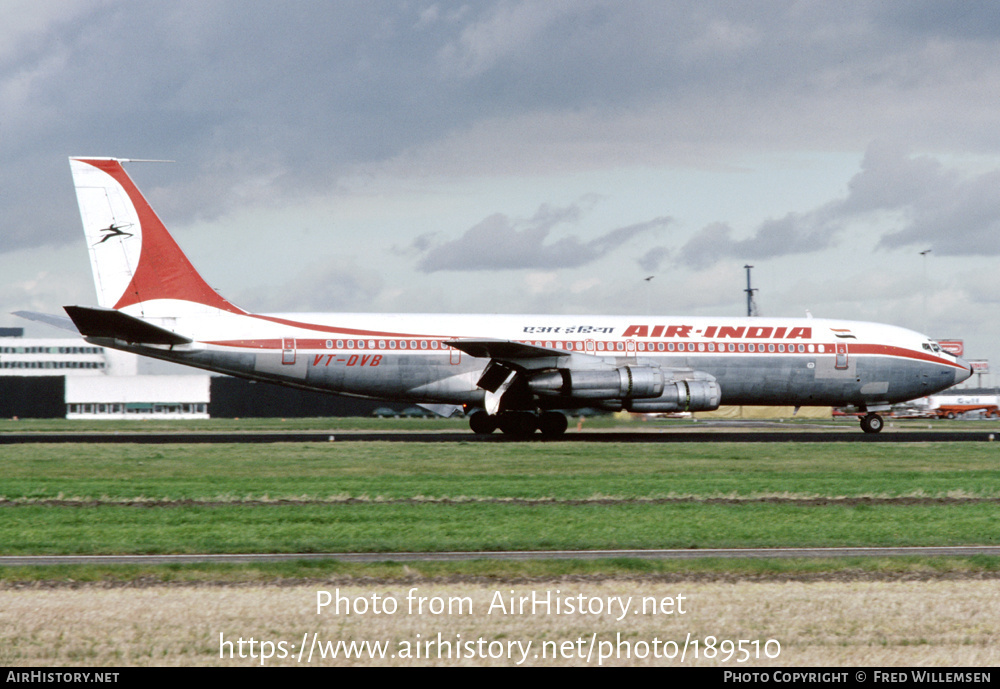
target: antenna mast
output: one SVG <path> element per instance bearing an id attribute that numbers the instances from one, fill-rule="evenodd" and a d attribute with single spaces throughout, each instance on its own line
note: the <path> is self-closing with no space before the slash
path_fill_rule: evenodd
<path id="1" fill-rule="evenodd" d="M 749 265 L 745 265 L 747 280 L 747 287 L 745 290 L 747 297 L 747 316 L 750 317 L 759 315 L 756 303 L 752 294 L 758 290 L 751 287 L 751 269 L 755 266 Z"/>

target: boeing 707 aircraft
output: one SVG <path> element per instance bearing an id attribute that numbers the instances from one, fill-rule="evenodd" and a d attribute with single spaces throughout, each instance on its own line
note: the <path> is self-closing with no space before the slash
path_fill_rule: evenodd
<path id="1" fill-rule="evenodd" d="M 255 314 L 231 304 L 202 279 L 123 168 L 126 159 L 71 157 L 70 162 L 95 281 L 98 306 L 65 306 L 74 326 L 91 343 L 234 376 L 338 394 L 464 409 L 474 432 L 558 436 L 568 428 L 564 412 L 585 407 L 638 412 L 712 411 L 722 405 L 848 406 L 863 412 L 862 430 L 877 434 L 884 424 L 879 414 L 895 403 L 933 394 L 971 377 L 970 364 L 946 352 L 924 335 L 894 326 L 841 320 L 568 315 L 365 314 L 357 313 Z"/>

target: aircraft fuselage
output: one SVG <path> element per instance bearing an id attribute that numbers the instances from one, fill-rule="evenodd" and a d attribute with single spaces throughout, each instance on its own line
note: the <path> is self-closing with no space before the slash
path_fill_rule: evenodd
<path id="1" fill-rule="evenodd" d="M 487 362 L 452 345 L 467 336 L 488 337 L 552 350 L 552 356 L 541 356 L 523 362 L 530 372 L 570 367 L 575 355 L 585 355 L 615 367 L 630 365 L 705 372 L 717 380 L 723 405 L 877 406 L 918 398 L 963 381 L 968 367 L 917 333 L 888 325 L 819 319 L 684 318 L 646 326 L 647 318 L 637 317 L 381 314 L 310 314 L 259 316 L 221 314 L 200 318 L 195 330 L 208 333 L 204 340 L 181 346 L 130 346 L 122 342 L 106 344 L 181 363 L 240 376 L 344 394 L 419 402 L 482 406 L 485 391 L 476 385 Z M 622 407 L 618 401 L 575 400 L 556 396 L 542 405 L 553 409 L 577 406 Z M 211 337 L 213 320 L 220 337 Z"/>

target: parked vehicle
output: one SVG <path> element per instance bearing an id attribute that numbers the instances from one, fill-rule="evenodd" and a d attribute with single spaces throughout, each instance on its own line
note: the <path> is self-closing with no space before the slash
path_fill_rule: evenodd
<path id="1" fill-rule="evenodd" d="M 968 412 L 978 411 L 988 418 L 1000 418 L 1000 396 L 996 395 L 937 395 L 926 398 L 928 402 L 926 406 L 927 412 L 934 417 L 941 418 L 954 419 Z"/>

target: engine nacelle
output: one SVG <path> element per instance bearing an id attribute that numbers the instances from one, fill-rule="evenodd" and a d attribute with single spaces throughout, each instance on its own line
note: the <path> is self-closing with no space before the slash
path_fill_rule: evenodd
<path id="1" fill-rule="evenodd" d="M 662 395 L 655 399 L 645 399 L 625 402 L 624 409 L 635 412 L 709 411 L 719 408 L 721 396 L 721 390 L 717 382 L 713 379 L 696 379 L 692 380 L 682 379 L 668 383 Z"/>
<path id="2" fill-rule="evenodd" d="M 659 398 L 664 392 L 664 375 L 660 368 L 648 366 L 625 366 L 609 370 L 583 370 L 561 369 L 537 373 L 528 380 L 528 387 L 535 394 L 542 396 L 555 396 L 579 399 L 632 399 Z"/>

